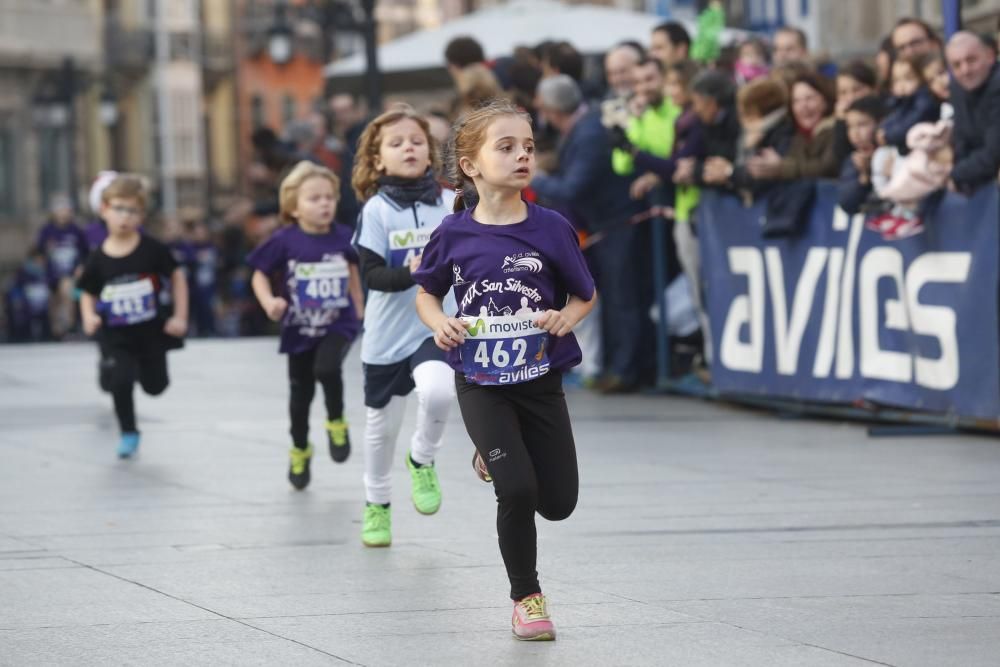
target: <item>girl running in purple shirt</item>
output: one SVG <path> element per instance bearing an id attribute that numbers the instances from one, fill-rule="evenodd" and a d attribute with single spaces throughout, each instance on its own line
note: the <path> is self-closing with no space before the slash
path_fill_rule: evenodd
<path id="1" fill-rule="evenodd" d="M 326 428 L 330 454 L 335 462 L 345 462 L 350 452 L 350 440 L 344 414 L 342 363 L 351 344 L 360 330 L 363 306 L 357 254 L 351 244 L 351 229 L 333 223 L 338 201 L 339 179 L 329 169 L 304 160 L 297 164 L 281 183 L 279 195 L 281 220 L 287 224 L 250 254 L 246 261 L 253 267 L 252 289 L 270 319 L 281 322 L 280 352 L 288 355 L 292 449 L 290 453 L 289 482 L 298 490 L 304 489 L 311 480 L 310 465 L 313 449 L 308 439 L 310 408 L 317 380 L 323 387 L 328 417 Z M 281 289 L 277 295 L 272 291 L 271 276 L 279 274 Z"/>
<path id="2" fill-rule="evenodd" d="M 456 199 L 456 213 L 445 219 L 426 245 L 420 267 L 411 275 L 420 287 L 416 308 L 455 371 L 458 401 L 466 428 L 493 482 L 498 502 L 497 525 L 501 553 L 508 573 L 514 605 L 512 623 L 515 638 L 527 640 L 552 640 L 556 636 L 537 577 L 535 512 L 552 521 L 568 518 L 577 503 L 578 479 L 575 445 L 562 386 L 562 373 L 581 361 L 581 351 L 571 331 L 591 310 L 596 300 L 595 288 L 572 227 L 560 214 L 524 201 L 520 192 L 530 183 L 535 171 L 534 139 L 528 116 L 507 102 L 497 101 L 467 114 L 455 127 L 452 155 L 454 178 L 465 194 Z M 445 314 L 441 300 L 453 287 L 459 312 Z M 465 208 L 465 197 L 479 193 L 474 209 Z"/>

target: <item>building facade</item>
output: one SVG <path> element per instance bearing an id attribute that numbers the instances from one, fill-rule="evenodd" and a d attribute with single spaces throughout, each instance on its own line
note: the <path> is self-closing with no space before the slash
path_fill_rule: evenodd
<path id="1" fill-rule="evenodd" d="M 134 171 L 148 176 L 154 187 L 154 206 L 172 215 L 203 216 L 223 208 L 238 188 L 236 77 L 233 34 L 234 0 L 5 0 L 0 3 L 0 271 L 8 270 L 22 260 L 55 194 L 69 195 L 81 214 L 87 214 L 87 191 L 97 173 L 106 169 Z"/>

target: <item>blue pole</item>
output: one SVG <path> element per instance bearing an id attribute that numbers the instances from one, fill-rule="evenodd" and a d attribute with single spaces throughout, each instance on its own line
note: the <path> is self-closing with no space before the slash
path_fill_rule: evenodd
<path id="1" fill-rule="evenodd" d="M 658 388 L 664 388 L 670 381 L 670 354 L 668 324 L 668 304 L 666 296 L 667 277 L 669 273 L 666 237 L 668 220 L 661 216 L 656 216 L 649 221 L 652 226 L 651 233 L 654 302 L 658 307 L 658 315 L 655 325 L 656 347 L 656 382 Z M 653 202 L 662 206 L 666 198 L 661 188 L 654 192 Z"/>
<path id="2" fill-rule="evenodd" d="M 942 12 L 945 40 L 947 41 L 953 34 L 961 29 L 961 5 L 960 0 L 942 0 Z"/>

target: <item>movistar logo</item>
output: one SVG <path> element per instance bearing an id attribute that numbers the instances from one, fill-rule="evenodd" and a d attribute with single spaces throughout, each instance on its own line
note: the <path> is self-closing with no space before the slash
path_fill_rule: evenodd
<path id="1" fill-rule="evenodd" d="M 297 268 L 297 274 L 304 278 L 309 278 L 315 271 L 315 267 L 311 265 L 299 265 Z"/>
<path id="2" fill-rule="evenodd" d="M 477 336 L 481 331 L 485 331 L 486 327 L 485 323 L 483 319 L 478 319 L 475 324 L 468 329 L 469 335 L 473 337 Z"/>
<path id="3" fill-rule="evenodd" d="M 406 247 L 411 244 L 415 241 L 415 234 L 411 231 L 403 235 L 396 235 L 393 240 L 396 246 L 401 248 Z"/>

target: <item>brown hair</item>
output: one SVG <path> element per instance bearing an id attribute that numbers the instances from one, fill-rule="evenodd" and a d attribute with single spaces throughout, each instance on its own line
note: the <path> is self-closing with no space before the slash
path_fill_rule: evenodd
<path id="1" fill-rule="evenodd" d="M 824 99 L 826 106 L 824 116 L 829 116 L 833 114 L 835 108 L 836 96 L 834 88 L 829 79 L 815 72 L 803 72 L 796 77 L 788 89 L 789 97 L 789 108 L 791 105 L 793 88 L 797 84 L 804 84 L 816 91 Z M 789 113 L 793 112 L 790 107 Z"/>
<path id="2" fill-rule="evenodd" d="M 780 79 L 764 77 L 753 80 L 740 89 L 737 96 L 737 106 L 741 115 L 751 112 L 763 117 L 787 105 L 789 97 L 788 90 Z"/>
<path id="3" fill-rule="evenodd" d="M 933 51 L 927 52 L 915 56 L 910 59 L 913 64 L 916 71 L 921 80 L 927 83 L 924 76 L 924 71 L 927 67 L 936 62 L 941 63 L 946 70 L 948 68 L 943 55 L 938 49 Z"/>
<path id="4" fill-rule="evenodd" d="M 690 86 L 695 77 L 700 73 L 701 69 L 696 62 L 689 60 L 685 60 L 672 64 L 667 70 L 666 74 L 675 73 L 678 77 L 683 87 L 686 91 L 690 92 Z"/>
<path id="5" fill-rule="evenodd" d="M 411 119 L 419 125 L 427 140 L 432 169 L 435 174 L 440 172 L 441 164 L 439 147 L 436 140 L 431 133 L 427 120 L 407 105 L 401 105 L 397 108 L 381 114 L 366 126 L 358 141 L 351 182 L 352 187 L 361 203 L 375 196 L 378 190 L 378 179 L 382 174 L 375 166 L 380 150 L 383 128 L 405 119 Z"/>
<path id="6" fill-rule="evenodd" d="M 296 210 L 299 191 L 301 187 L 307 180 L 317 177 L 327 179 L 332 185 L 335 197 L 339 198 L 340 179 L 330 169 L 307 160 L 303 160 L 297 163 L 290 171 L 281 182 L 279 192 L 280 211 L 279 216 L 281 221 L 286 224 L 292 224 L 297 221 L 291 214 Z"/>
<path id="7" fill-rule="evenodd" d="M 136 174 L 129 174 L 127 173 L 116 176 L 101 193 L 101 200 L 102 204 L 109 204 L 112 198 L 127 199 L 133 199 L 139 202 L 140 206 L 145 210 L 147 206 L 148 193 L 144 179 Z"/>
<path id="8" fill-rule="evenodd" d="M 531 119 L 528 114 L 505 99 L 496 99 L 462 116 L 453 126 L 452 135 L 446 154 L 447 158 L 447 177 L 457 188 L 454 208 L 455 212 L 465 209 L 466 205 L 462 195 L 463 191 L 475 192 L 475 188 L 470 177 L 465 174 L 458 163 L 463 158 L 474 159 L 485 142 L 487 130 L 495 119 L 507 116 L 513 116 L 525 119 L 530 125 Z"/>

